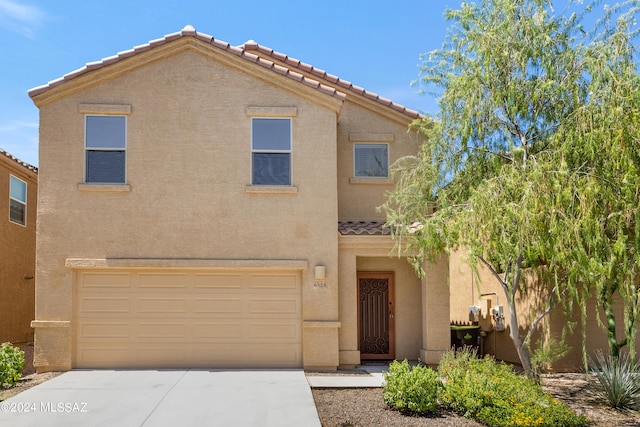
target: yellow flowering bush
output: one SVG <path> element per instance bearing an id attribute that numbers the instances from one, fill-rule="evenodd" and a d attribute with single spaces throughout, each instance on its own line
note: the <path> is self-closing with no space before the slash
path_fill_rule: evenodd
<path id="1" fill-rule="evenodd" d="M 588 421 L 584 416 L 578 416 L 564 404 L 543 391 L 540 386 L 523 376 L 516 374 L 509 365 L 495 362 L 491 357 L 478 358 L 473 350 L 462 350 L 455 353 L 449 352 L 443 356 L 438 371 L 443 382 L 443 388 L 439 399 L 441 404 L 466 417 L 476 419 L 490 426 L 505 427 L 567 427 L 587 425 Z"/>

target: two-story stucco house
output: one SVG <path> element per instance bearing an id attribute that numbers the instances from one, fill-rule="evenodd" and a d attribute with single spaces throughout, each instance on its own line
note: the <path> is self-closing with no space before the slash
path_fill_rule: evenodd
<path id="1" fill-rule="evenodd" d="M 34 285 L 36 238 L 36 225 L 38 169 L 0 149 L 0 211 L 2 215 L 0 219 L 0 342 L 25 343 L 33 340 L 33 331 L 30 324 L 34 316 Z"/>
<path id="2" fill-rule="evenodd" d="M 127 368 L 154 367 L 296 367 L 335 368 L 373 359 L 410 358 L 435 363 L 449 347 L 449 296 L 446 261 L 428 267 L 425 281 L 418 279 L 406 260 L 388 257 L 394 243 L 382 227 L 385 215 L 376 210 L 393 184 L 388 169 L 397 158 L 416 153 L 422 139 L 406 130 L 418 114 L 316 68 L 251 41 L 235 47 L 188 27 L 181 31 L 88 65 L 29 92 L 40 111 L 40 198 L 37 251 L 35 337 L 35 364 L 39 371 L 91 367 Z"/>

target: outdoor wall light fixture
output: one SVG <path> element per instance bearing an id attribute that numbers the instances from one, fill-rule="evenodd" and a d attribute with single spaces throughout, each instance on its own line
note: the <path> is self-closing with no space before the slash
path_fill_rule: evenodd
<path id="1" fill-rule="evenodd" d="M 322 265 L 316 265 L 315 268 L 315 280 L 318 281 L 322 281 L 326 279 L 326 267 Z"/>

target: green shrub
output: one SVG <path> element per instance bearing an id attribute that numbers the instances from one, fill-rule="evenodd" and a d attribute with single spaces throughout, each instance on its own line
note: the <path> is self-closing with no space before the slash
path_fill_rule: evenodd
<path id="1" fill-rule="evenodd" d="M 640 410 L 640 370 L 638 364 L 632 362 L 628 355 L 621 355 L 617 358 L 610 355 L 604 356 L 602 352 L 596 352 L 597 364 L 592 370 L 602 387 L 606 399 L 610 406 L 614 408 L 626 410 Z"/>
<path id="2" fill-rule="evenodd" d="M 495 362 L 491 357 L 477 358 L 475 352 L 470 350 L 461 350 L 456 353 L 450 352 L 443 356 L 438 370 L 445 383 L 440 398 L 441 403 L 459 414 L 469 418 L 474 418 L 490 426 L 582 426 L 587 424 L 587 419 L 577 415 L 565 405 L 542 391 L 541 387 L 526 377 L 516 374 L 509 365 Z"/>
<path id="3" fill-rule="evenodd" d="M 386 404 L 403 412 L 408 412 L 422 414 L 434 413 L 437 409 L 437 399 L 439 390 L 442 386 L 437 374 L 435 371 L 427 367 L 417 366 L 412 369 L 406 359 L 402 362 L 395 361 L 390 364 L 388 372 L 384 373 L 385 384 L 383 388 L 383 397 Z"/>
<path id="4" fill-rule="evenodd" d="M 6 386 L 11 387 L 21 378 L 23 369 L 25 364 L 24 353 L 20 348 L 12 346 L 8 341 L 0 345 L 0 389 Z"/>

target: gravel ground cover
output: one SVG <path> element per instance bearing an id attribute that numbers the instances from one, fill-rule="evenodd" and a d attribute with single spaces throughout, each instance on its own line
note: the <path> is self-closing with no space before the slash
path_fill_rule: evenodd
<path id="1" fill-rule="evenodd" d="M 433 416 L 423 417 L 407 416 L 386 406 L 382 398 L 382 390 L 378 388 L 357 389 L 353 388 L 343 389 L 312 389 L 313 395 L 322 425 L 326 427 L 402 426 L 451 427 L 483 426 L 479 422 L 467 419 L 449 411 L 444 410 Z M 623 427 L 640 426 L 640 414 L 624 413 L 608 408 L 597 393 L 596 381 L 594 377 L 579 373 L 544 374 L 543 388 L 557 398 L 566 403 L 579 414 L 585 414 L 591 421 L 590 427 Z M 327 373 L 307 373 L 307 375 L 330 375 Z M 346 375 L 358 375 L 352 371 Z"/>

